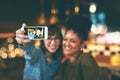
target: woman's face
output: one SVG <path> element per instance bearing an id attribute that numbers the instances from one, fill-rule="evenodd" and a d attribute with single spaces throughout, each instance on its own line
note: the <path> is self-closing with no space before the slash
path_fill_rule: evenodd
<path id="1" fill-rule="evenodd" d="M 52 35 L 54 36 L 49 36 L 47 40 L 44 40 L 44 44 L 45 48 L 49 51 L 47 52 L 54 53 L 55 53 L 59 47 L 60 45 L 60 38 L 58 39 L 56 35 Z"/>
<path id="2" fill-rule="evenodd" d="M 39 31 L 38 29 L 36 34 L 39 36 L 41 33 L 40 29 Z"/>
<path id="3" fill-rule="evenodd" d="M 73 55 L 78 53 L 80 49 L 81 43 L 80 44 L 80 39 L 77 35 L 73 30 L 69 30 L 65 33 L 62 43 L 63 51 L 64 55 Z"/>

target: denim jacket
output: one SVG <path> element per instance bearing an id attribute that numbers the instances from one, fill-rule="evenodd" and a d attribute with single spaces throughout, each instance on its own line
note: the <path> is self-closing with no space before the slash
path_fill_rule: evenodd
<path id="1" fill-rule="evenodd" d="M 21 46 L 19 47 L 23 48 L 24 52 L 24 57 L 26 62 L 25 63 L 23 78 L 23 80 L 52 80 L 54 76 L 55 75 L 58 68 L 60 64 L 60 60 L 54 60 L 50 63 L 47 63 L 45 55 L 45 52 L 44 54 L 40 47 L 36 47 L 31 43 L 26 46 Z"/>

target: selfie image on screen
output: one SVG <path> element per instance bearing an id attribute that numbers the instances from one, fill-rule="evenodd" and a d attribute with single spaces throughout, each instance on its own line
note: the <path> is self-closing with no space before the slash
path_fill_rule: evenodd
<path id="1" fill-rule="evenodd" d="M 39 26 L 35 27 L 36 26 L 33 27 L 29 26 L 25 28 L 25 34 L 30 38 L 28 39 L 34 40 L 38 39 L 42 40 L 47 39 L 48 34 L 48 30 L 47 27 L 43 27 Z"/>

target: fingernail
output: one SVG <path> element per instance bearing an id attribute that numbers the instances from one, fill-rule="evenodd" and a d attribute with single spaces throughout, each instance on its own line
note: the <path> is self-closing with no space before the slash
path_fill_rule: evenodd
<path id="1" fill-rule="evenodd" d="M 24 30 L 24 26 L 23 27 L 22 25 L 21 30 Z"/>
<path id="2" fill-rule="evenodd" d="M 26 25 L 26 23 L 24 23 L 23 22 L 22 27 L 25 27 Z"/>

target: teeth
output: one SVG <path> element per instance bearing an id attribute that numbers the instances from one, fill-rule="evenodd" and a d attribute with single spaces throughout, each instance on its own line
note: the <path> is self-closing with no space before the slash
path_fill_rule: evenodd
<path id="1" fill-rule="evenodd" d="M 50 47 L 52 48 L 56 48 L 55 45 L 54 47 Z"/>
<path id="2" fill-rule="evenodd" d="M 66 50 L 70 50 L 70 48 L 69 47 L 65 47 Z"/>
<path id="3" fill-rule="evenodd" d="M 52 47 L 53 50 L 55 47 Z"/>

